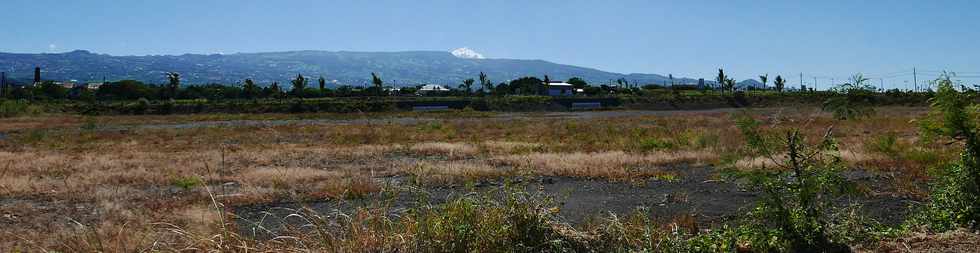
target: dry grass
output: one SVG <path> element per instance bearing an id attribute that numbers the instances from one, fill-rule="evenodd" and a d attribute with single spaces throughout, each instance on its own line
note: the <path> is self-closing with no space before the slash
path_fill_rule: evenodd
<path id="1" fill-rule="evenodd" d="M 409 175 L 423 185 L 441 185 L 527 174 L 619 180 L 636 180 L 669 174 L 665 168 L 681 164 L 716 164 L 742 151 L 743 141 L 727 113 L 687 113 L 675 115 L 604 118 L 532 118 L 464 120 L 445 119 L 413 123 L 363 123 L 185 128 L 152 128 L 124 127 L 148 122 L 166 124 L 216 120 L 261 119 L 266 116 L 232 115 L 94 117 L 100 128 L 87 130 L 83 125 L 94 120 L 73 116 L 50 116 L 0 121 L 0 129 L 6 136 L 0 140 L 0 212 L 11 216 L 0 216 L 0 250 L 28 247 L 32 249 L 81 249 L 94 252 L 100 248 L 92 236 L 98 235 L 107 251 L 135 251 L 132 245 L 145 245 L 160 236 L 152 224 L 160 222 L 180 225 L 203 237 L 196 243 L 178 247 L 213 246 L 214 218 L 207 215 L 213 200 L 204 186 L 209 186 L 216 200 L 229 206 L 277 201 L 355 198 L 385 190 L 381 181 L 392 176 Z M 896 184 L 905 183 L 907 191 L 913 192 L 915 183 L 928 178 L 925 168 L 952 155 L 942 144 L 921 143 L 910 120 L 921 114 L 921 109 L 888 108 L 874 118 L 862 121 L 835 122 L 826 115 L 807 110 L 771 110 L 754 113 L 766 124 L 801 128 L 808 137 L 817 138 L 832 124 L 846 160 L 853 166 L 895 175 Z M 863 149 L 868 140 L 885 131 L 897 133 L 904 145 L 914 146 L 895 158 Z M 672 144 L 672 148 L 641 151 L 642 140 L 661 140 Z M 759 158 L 732 158 L 739 168 L 757 167 L 767 163 Z M 918 153 L 938 152 L 937 158 L 924 159 Z M 271 119 L 302 117 L 295 115 L 266 115 Z M 70 218 L 85 226 L 74 225 L 65 219 Z"/>
<path id="2" fill-rule="evenodd" d="M 488 142 L 483 142 L 481 146 L 491 154 L 505 154 L 522 153 L 526 153 L 536 151 L 540 151 L 544 147 L 542 144 L 534 143 L 523 142 L 507 141 L 486 141 Z"/>
<path id="3" fill-rule="evenodd" d="M 917 233 L 900 238 L 886 241 L 879 243 L 876 248 L 864 248 L 858 249 L 858 252 L 976 252 L 978 246 L 980 246 L 980 235 L 973 232 L 962 229 L 938 234 L 933 234 Z"/>
<path id="4" fill-rule="evenodd" d="M 435 155 L 444 156 L 456 159 L 471 156 L 478 154 L 479 150 L 476 146 L 470 144 L 464 143 L 429 142 L 421 143 L 411 146 L 410 150 L 420 155 L 427 156 L 433 156 Z"/>
<path id="5" fill-rule="evenodd" d="M 737 160 L 734 164 L 735 169 L 746 170 L 772 168 L 779 168 L 781 165 L 776 163 L 786 161 L 787 157 L 786 155 L 781 155 L 770 158 L 771 157 L 748 157 Z M 875 161 L 879 161 L 885 159 L 883 156 L 860 151 L 846 150 L 840 150 L 839 154 L 842 161 L 853 167 L 855 166 L 868 164 Z"/>
<path id="6" fill-rule="evenodd" d="M 445 185 L 477 180 L 501 178 L 510 175 L 514 175 L 515 170 L 494 166 L 483 162 L 465 161 L 451 161 L 447 162 L 420 162 L 413 165 L 408 165 L 402 168 L 404 173 L 413 176 L 415 183 L 423 185 Z"/>
<path id="7" fill-rule="evenodd" d="M 689 151 L 642 153 L 628 153 L 621 151 L 610 151 L 608 152 L 586 153 L 535 153 L 524 155 L 510 155 L 494 157 L 494 161 L 504 165 L 525 168 L 543 175 L 628 180 L 652 177 L 663 175 L 662 166 L 681 164 L 700 164 L 717 159 L 717 154 L 705 151 Z"/>

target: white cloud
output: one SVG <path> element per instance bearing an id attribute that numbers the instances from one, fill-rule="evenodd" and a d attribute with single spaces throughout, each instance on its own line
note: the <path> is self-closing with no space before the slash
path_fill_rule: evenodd
<path id="1" fill-rule="evenodd" d="M 58 46 L 57 45 L 52 43 L 48 45 L 48 50 L 52 52 L 58 49 Z"/>
<path id="2" fill-rule="evenodd" d="M 484 59 L 483 55 L 473 50 L 466 47 L 462 47 L 454 50 L 451 53 L 455 56 L 460 58 L 477 59 Z"/>

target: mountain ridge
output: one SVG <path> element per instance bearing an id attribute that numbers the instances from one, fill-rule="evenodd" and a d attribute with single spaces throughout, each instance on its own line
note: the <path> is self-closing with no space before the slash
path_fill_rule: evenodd
<path id="1" fill-rule="evenodd" d="M 315 79 L 322 76 L 329 81 L 329 85 L 365 85 L 370 83 L 370 73 L 377 73 L 389 84 L 401 86 L 429 83 L 456 85 L 468 78 L 476 78 L 481 71 L 486 73 L 495 84 L 525 76 L 536 76 L 540 78 L 547 74 L 553 80 L 565 80 L 572 77 L 580 77 L 592 84 L 613 83 L 617 79 L 625 79 L 632 84 L 661 84 L 670 82 L 667 76 L 656 74 L 633 73 L 625 74 L 535 59 L 461 58 L 450 52 L 430 51 L 365 52 L 353 51 L 296 50 L 290 51 L 223 54 L 203 54 L 120 56 L 95 53 L 83 49 L 60 53 L 10 53 L 0 52 L 0 71 L 5 71 L 10 79 L 31 80 L 35 66 L 41 66 L 43 80 L 66 80 L 73 79 L 85 81 L 133 79 L 149 83 L 165 83 L 165 72 L 181 72 L 185 84 L 200 84 L 211 83 L 234 84 L 249 78 L 261 84 L 276 82 L 285 83 L 299 74 Z M 698 79 L 688 78 L 675 78 L 675 83 L 696 83 Z"/>

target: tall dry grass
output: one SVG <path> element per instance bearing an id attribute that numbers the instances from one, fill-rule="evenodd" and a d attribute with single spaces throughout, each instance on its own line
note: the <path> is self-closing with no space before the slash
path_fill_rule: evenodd
<path id="1" fill-rule="evenodd" d="M 509 155 L 494 157 L 494 161 L 499 164 L 527 169 L 542 175 L 593 178 L 620 180 L 631 180 L 658 176 L 666 174 L 662 167 L 671 165 L 684 164 L 704 164 L 718 159 L 717 154 L 706 151 L 688 151 L 641 153 L 629 153 L 621 151 L 610 151 L 608 152 L 584 153 L 534 153 L 522 155 Z"/>

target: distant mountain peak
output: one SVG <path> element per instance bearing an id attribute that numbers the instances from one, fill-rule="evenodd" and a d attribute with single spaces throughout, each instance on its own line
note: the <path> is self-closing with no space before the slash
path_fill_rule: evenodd
<path id="1" fill-rule="evenodd" d="M 484 59 L 485 57 L 481 54 L 471 49 L 466 47 L 462 47 L 451 51 L 451 53 L 455 56 L 459 58 L 474 59 Z"/>

